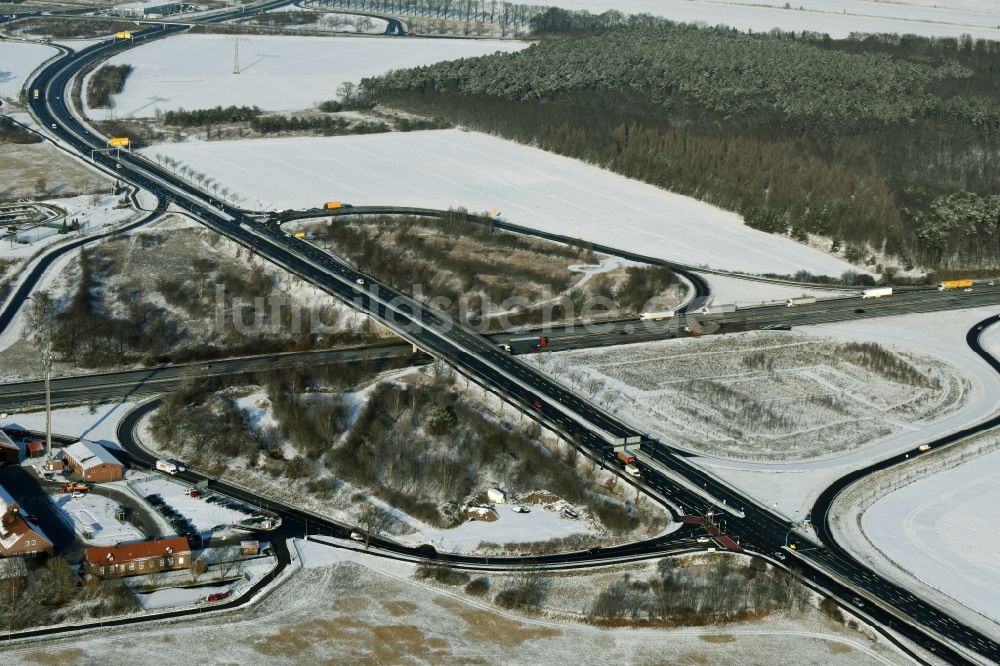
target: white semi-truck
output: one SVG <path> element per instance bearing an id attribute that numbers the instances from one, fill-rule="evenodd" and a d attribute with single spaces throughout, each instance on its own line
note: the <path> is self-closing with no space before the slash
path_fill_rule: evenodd
<path id="1" fill-rule="evenodd" d="M 878 298 L 893 295 L 893 289 L 890 287 L 881 287 L 877 288 L 867 289 L 862 292 L 862 299 Z"/>
<path id="2" fill-rule="evenodd" d="M 810 297 L 802 296 L 804 297 L 792 298 L 786 299 L 786 306 L 791 307 L 805 305 L 815 304 L 818 300 L 814 297 Z"/>
<path id="3" fill-rule="evenodd" d="M 168 474 L 175 475 L 177 474 L 179 470 L 177 466 L 173 462 L 164 459 L 156 460 L 156 468 L 157 470 Z"/>
<path id="4" fill-rule="evenodd" d="M 640 313 L 640 321 L 655 321 L 672 318 L 676 315 L 674 310 L 665 310 Z"/>
<path id="5" fill-rule="evenodd" d="M 737 308 L 736 304 L 721 304 L 719 305 L 707 305 L 701 308 L 698 312 L 703 315 L 720 314 L 736 312 Z"/>

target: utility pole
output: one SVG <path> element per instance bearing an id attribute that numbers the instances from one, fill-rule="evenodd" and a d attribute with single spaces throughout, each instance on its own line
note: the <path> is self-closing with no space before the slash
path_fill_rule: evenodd
<path id="1" fill-rule="evenodd" d="M 47 455 L 51 455 L 52 447 L 51 406 L 50 381 L 51 374 L 52 360 L 50 352 L 46 352 L 44 356 L 45 386 L 46 414 L 46 451 Z"/>

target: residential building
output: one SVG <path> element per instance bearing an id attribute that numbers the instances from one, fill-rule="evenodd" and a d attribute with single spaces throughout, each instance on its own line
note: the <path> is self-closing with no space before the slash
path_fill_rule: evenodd
<path id="1" fill-rule="evenodd" d="M 122 462 L 101 445 L 95 442 L 81 440 L 63 449 L 64 460 L 72 475 L 83 480 L 97 483 L 117 480 L 124 477 L 124 466 Z"/>
<path id="2" fill-rule="evenodd" d="M 21 555 L 36 556 L 42 554 L 51 554 L 53 550 L 53 544 L 44 533 L 21 509 L 19 505 L 9 493 L 0 485 L 0 557 L 9 557 Z"/>
<path id="3" fill-rule="evenodd" d="M 172 537 L 162 539 L 129 543 L 110 547 L 93 547 L 85 550 L 86 572 L 100 578 L 112 578 L 132 576 L 186 568 L 191 565 L 191 549 L 186 537 Z"/>

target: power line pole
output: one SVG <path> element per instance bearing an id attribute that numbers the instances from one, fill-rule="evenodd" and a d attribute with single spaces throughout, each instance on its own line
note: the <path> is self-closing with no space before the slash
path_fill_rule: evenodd
<path id="1" fill-rule="evenodd" d="M 45 379 L 46 420 L 46 453 L 51 456 L 52 446 L 51 407 L 50 381 L 51 375 L 52 361 L 51 352 L 46 352 L 44 357 Z"/>
<path id="2" fill-rule="evenodd" d="M 234 35 L 232 39 L 234 43 L 234 55 L 233 74 L 237 75 L 241 73 L 239 62 L 239 43 L 242 37 L 238 35 Z"/>

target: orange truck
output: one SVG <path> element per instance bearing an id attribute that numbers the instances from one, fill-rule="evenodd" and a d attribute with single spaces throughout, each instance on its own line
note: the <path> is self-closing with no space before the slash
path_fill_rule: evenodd
<path id="1" fill-rule="evenodd" d="M 962 279 L 960 280 L 955 280 L 940 282 L 938 285 L 938 290 L 941 291 L 954 289 L 971 288 L 974 282 L 970 279 Z"/>
<path id="2" fill-rule="evenodd" d="M 81 492 L 87 492 L 91 488 L 86 484 L 80 483 L 68 482 L 63 485 L 60 490 L 64 493 Z"/>
<path id="3" fill-rule="evenodd" d="M 351 204 L 347 204 L 340 201 L 329 201 L 324 204 L 324 209 L 330 210 L 337 209 L 347 209 L 352 207 Z"/>

